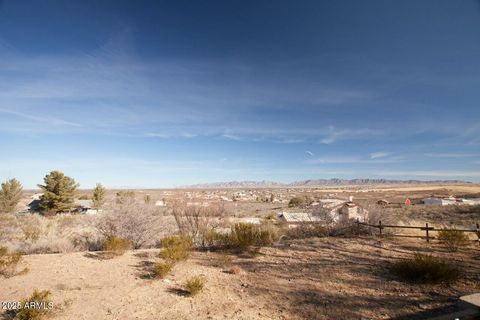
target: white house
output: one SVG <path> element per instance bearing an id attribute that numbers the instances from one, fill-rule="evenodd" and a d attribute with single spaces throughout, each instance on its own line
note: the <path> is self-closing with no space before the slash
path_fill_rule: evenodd
<path id="1" fill-rule="evenodd" d="M 424 204 L 428 206 L 435 205 L 439 205 L 441 206 L 458 204 L 458 203 L 457 199 L 453 197 L 445 198 L 429 197 L 431 198 L 427 198 L 423 199 Z"/>

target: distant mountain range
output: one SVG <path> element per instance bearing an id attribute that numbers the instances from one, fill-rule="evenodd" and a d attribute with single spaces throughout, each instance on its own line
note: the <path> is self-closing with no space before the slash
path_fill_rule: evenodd
<path id="1" fill-rule="evenodd" d="M 469 184 L 470 182 L 459 180 L 431 180 L 427 181 L 417 180 L 399 180 L 377 179 L 345 179 L 333 178 L 331 179 L 317 179 L 297 181 L 290 183 L 281 183 L 273 181 L 238 181 L 220 182 L 199 184 L 181 187 L 184 188 L 209 188 L 213 189 L 218 188 L 218 189 L 225 188 L 270 188 L 293 187 L 303 187 L 326 186 L 344 186 L 367 185 L 372 185 L 403 184 L 407 185 L 416 184 Z"/>

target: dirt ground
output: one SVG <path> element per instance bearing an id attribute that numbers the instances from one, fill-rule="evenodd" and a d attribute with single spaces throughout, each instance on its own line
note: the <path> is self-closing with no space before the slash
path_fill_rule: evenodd
<path id="1" fill-rule="evenodd" d="M 445 251 L 437 244 L 427 245 L 425 241 L 414 239 L 344 238 L 313 238 L 311 239 L 286 241 L 276 246 L 263 248 L 254 255 L 231 255 L 234 265 L 240 266 L 243 271 L 239 274 L 228 274 L 221 265 L 222 255 L 214 252 L 195 252 L 188 261 L 176 265 L 172 273 L 163 280 L 150 279 L 150 268 L 159 250 L 141 250 L 129 252 L 119 258 L 105 259 L 97 253 L 78 252 L 74 253 L 24 256 L 30 272 L 7 279 L 0 278 L 0 301 L 17 301 L 30 295 L 34 288 L 51 291 L 55 307 L 51 319 L 358 319 L 424 319 L 430 316 L 454 310 L 458 297 L 480 291 L 480 246 L 473 245 L 453 254 Z M 463 269 L 462 280 L 451 286 L 436 286 L 416 285 L 403 282 L 390 275 L 387 268 L 391 261 L 411 254 L 416 251 L 429 252 L 451 259 Z M 186 296 L 183 287 L 186 279 L 194 275 L 204 275 L 207 287 L 197 297 Z M 0 319 L 9 319 L 5 313 L 0 313 Z"/>

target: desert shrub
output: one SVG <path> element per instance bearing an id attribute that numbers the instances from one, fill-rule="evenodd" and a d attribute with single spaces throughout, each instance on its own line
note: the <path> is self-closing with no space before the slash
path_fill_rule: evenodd
<path id="1" fill-rule="evenodd" d="M 35 289 L 31 296 L 22 300 L 20 303 L 20 308 L 13 310 L 13 314 L 16 320 L 37 320 L 44 319 L 48 314 L 53 307 L 53 304 L 50 299 L 51 292 L 46 290 L 42 291 Z M 35 307 L 32 306 L 33 303 L 35 303 Z"/>
<path id="2" fill-rule="evenodd" d="M 78 199 L 81 200 L 89 200 L 90 199 L 88 195 L 84 194 L 80 195 Z"/>
<path id="3" fill-rule="evenodd" d="M 227 246 L 239 249 L 244 250 L 252 246 L 263 246 L 270 245 L 274 243 L 278 237 L 278 230 L 270 225 L 259 225 L 247 223 L 237 223 L 231 228 L 231 232 L 225 239 Z"/>
<path id="4" fill-rule="evenodd" d="M 180 233 L 189 235 L 195 244 L 200 244 L 205 234 L 214 229 L 218 226 L 220 218 L 226 215 L 226 210 L 223 204 L 213 204 L 207 207 L 192 205 L 187 205 L 187 203 L 178 201 L 170 205 L 169 210 L 174 217 Z"/>
<path id="5" fill-rule="evenodd" d="M 116 256 L 120 256 L 124 254 L 125 252 L 131 248 L 131 242 L 127 239 L 120 238 L 115 236 L 113 236 L 105 240 L 104 244 L 103 249 L 110 254 Z"/>
<path id="6" fill-rule="evenodd" d="M 154 241 L 156 237 L 165 227 L 162 223 L 162 216 L 156 207 L 135 202 L 135 200 L 129 196 L 122 197 L 122 200 L 112 205 L 112 207 L 108 208 L 105 213 L 99 214 L 96 218 L 95 227 L 106 238 L 113 236 L 113 235 L 130 240 L 134 249 L 149 247 L 153 247 L 155 245 Z"/>
<path id="7" fill-rule="evenodd" d="M 203 246 L 210 247 L 215 247 L 224 245 L 227 241 L 228 235 L 217 232 L 213 230 L 210 230 L 204 234 L 202 244 L 203 242 Z"/>
<path id="8" fill-rule="evenodd" d="M 328 232 L 327 228 L 322 225 L 318 224 L 312 224 L 301 224 L 295 227 L 289 228 L 285 231 L 285 239 L 302 239 L 314 237 L 323 237 L 328 236 L 329 232 Z"/>
<path id="9" fill-rule="evenodd" d="M 21 264 L 23 259 L 20 253 L 9 253 L 7 247 L 0 247 L 0 275 L 7 277 L 11 277 L 28 271 L 27 267 L 21 271 L 17 271 L 19 264 Z"/>
<path id="10" fill-rule="evenodd" d="M 183 235 L 177 236 L 168 236 L 163 238 L 160 243 L 163 248 L 160 252 L 159 256 L 169 262 L 176 262 L 188 259 L 192 245 L 192 241 L 189 236 Z"/>
<path id="11" fill-rule="evenodd" d="M 446 246 L 448 250 L 453 252 L 458 250 L 459 247 L 467 244 L 468 242 L 468 237 L 463 231 L 453 230 L 442 230 L 438 232 L 438 240 L 439 240 Z"/>
<path id="12" fill-rule="evenodd" d="M 440 258 L 430 255 L 425 255 L 417 253 L 413 258 L 402 259 L 391 266 L 391 271 L 395 274 L 407 280 L 422 283 L 432 284 L 441 283 L 450 283 L 456 281 L 459 276 L 459 271 L 457 267 L 447 262 Z"/>
<path id="13" fill-rule="evenodd" d="M 303 197 L 295 197 L 291 199 L 290 200 L 288 206 L 291 207 L 296 207 L 301 205 L 305 203 L 305 198 Z"/>
<path id="14" fill-rule="evenodd" d="M 153 271 L 154 276 L 158 278 L 163 278 L 172 270 L 173 266 L 174 266 L 172 262 L 163 262 L 159 261 L 154 264 Z"/>
<path id="15" fill-rule="evenodd" d="M 199 293 L 203 290 L 205 284 L 205 280 L 203 277 L 199 276 L 194 276 L 188 279 L 187 279 L 186 283 L 185 288 L 188 293 L 193 296 L 198 294 Z"/>

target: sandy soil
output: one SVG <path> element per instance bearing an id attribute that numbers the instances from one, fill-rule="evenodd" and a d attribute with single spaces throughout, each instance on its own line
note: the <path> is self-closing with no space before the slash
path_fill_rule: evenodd
<path id="1" fill-rule="evenodd" d="M 157 280 L 149 278 L 150 266 L 159 250 L 139 250 L 114 259 L 104 259 L 96 253 L 77 253 L 25 256 L 30 271 L 26 274 L 6 279 L 0 278 L 0 301 L 16 301 L 30 295 L 34 288 L 51 290 L 56 311 L 50 319 L 360 319 L 420 319 L 455 309 L 455 304 L 459 296 L 480 291 L 480 247 L 474 245 L 454 254 L 446 252 L 437 244 L 428 245 L 422 240 L 411 239 L 343 238 L 315 238 L 289 241 L 273 247 L 262 248 L 256 255 L 231 255 L 234 264 L 242 267 L 242 274 L 227 274 L 220 265 L 221 255 L 213 252 L 195 252 L 187 262 L 178 264 L 165 280 Z M 463 280 L 452 286 L 424 286 L 405 283 L 388 274 L 387 267 L 390 261 L 408 255 L 415 251 L 430 252 L 453 259 L 463 270 Z M 196 297 L 186 297 L 183 286 L 187 277 L 203 274 L 207 280 L 205 290 Z M 0 313 L 0 318 L 8 319 L 5 314 Z"/>

